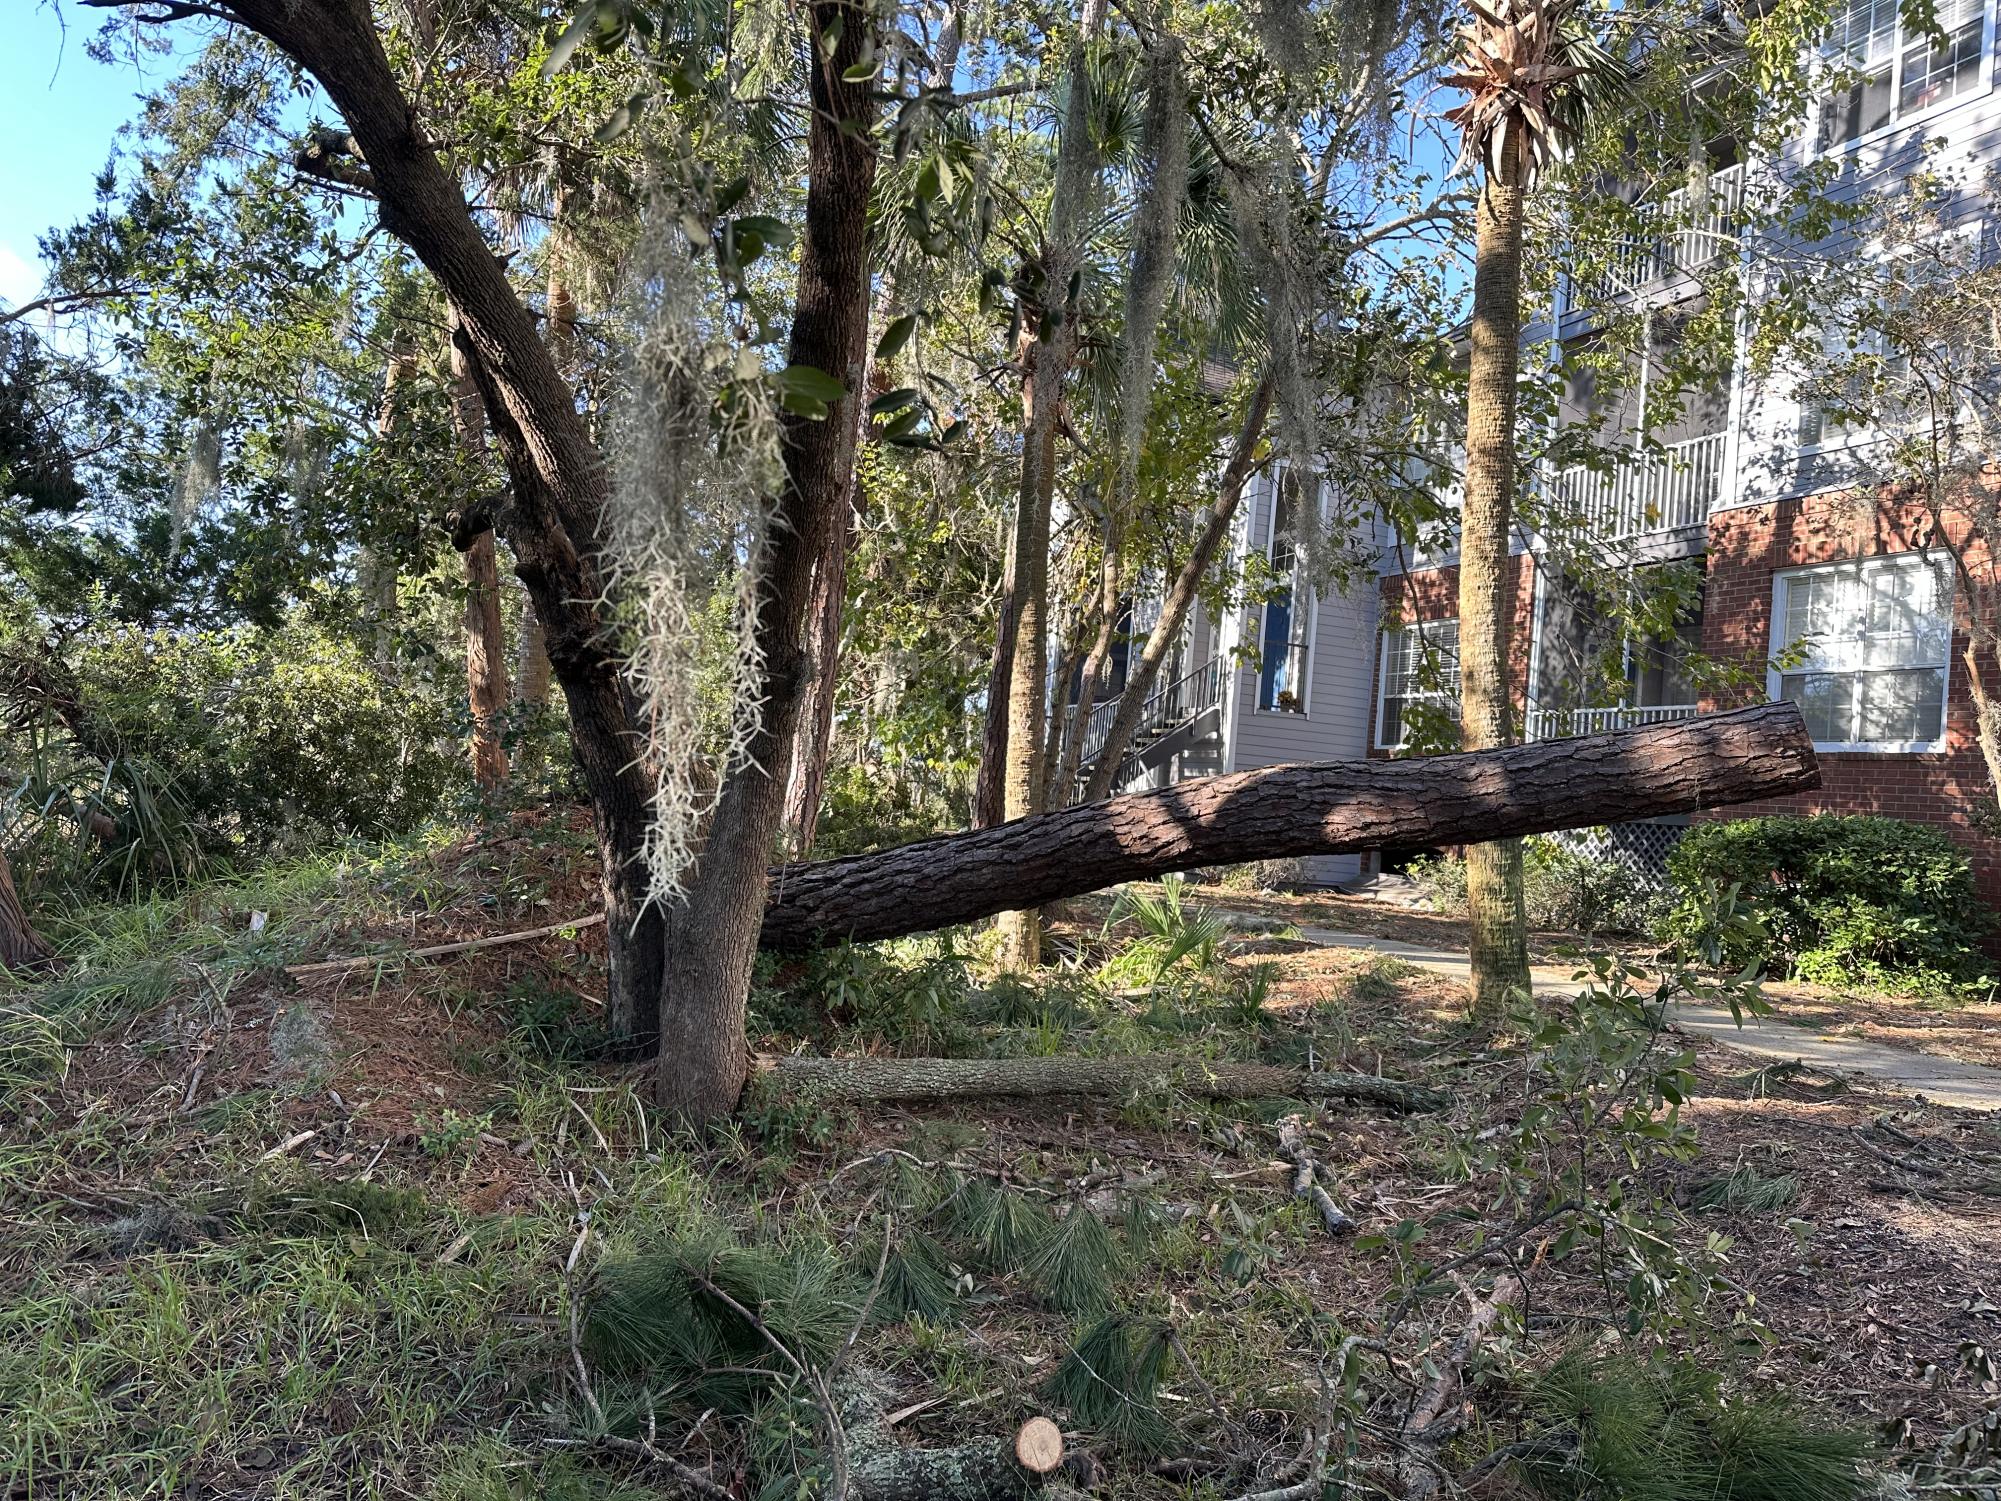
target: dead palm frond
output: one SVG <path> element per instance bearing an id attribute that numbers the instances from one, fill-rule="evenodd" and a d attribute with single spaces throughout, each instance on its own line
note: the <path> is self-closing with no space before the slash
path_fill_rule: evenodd
<path id="1" fill-rule="evenodd" d="M 1484 164 L 1492 178 L 1528 187 L 1547 165 L 1565 156 L 1589 114 L 1610 88 L 1624 81 L 1627 69 L 1580 22 L 1578 0 L 1469 0 L 1474 20 L 1461 29 L 1458 69 L 1441 81 L 1466 90 L 1470 98 L 1444 115 L 1462 131 L 1458 171 Z"/>

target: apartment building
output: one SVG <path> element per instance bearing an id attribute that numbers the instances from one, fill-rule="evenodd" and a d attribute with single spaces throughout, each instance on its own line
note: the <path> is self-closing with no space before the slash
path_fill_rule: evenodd
<path id="1" fill-rule="evenodd" d="M 1822 789 L 1709 817 L 1777 811 L 1876 813 L 1938 825 L 1971 851 L 1986 899 L 2001 903 L 2001 844 L 1983 810 L 1993 806 L 1962 669 L 1966 608 L 1925 507 L 1872 478 L 1879 434 L 1855 428 L 1788 370 L 1755 371 L 1741 339 L 1728 387 L 1701 392 L 1654 439 L 1650 455 L 1610 470 L 1581 467 L 1542 478 L 1588 519 L 1605 552 L 1636 568 L 1679 559 L 1700 565 L 1700 606 L 1677 640 L 1626 647 L 1624 688 L 1609 696 L 1582 666 L 1605 656 L 1587 605 L 1573 596 L 1542 537 L 1520 539 L 1517 700 L 1529 738 L 1553 738 L 1676 719 L 1762 695 L 1800 702 L 1822 758 Z M 1792 172 L 1814 162 L 1833 170 L 1828 195 L 1852 200 L 1893 188 L 1919 170 L 1952 186 L 1942 232 L 1962 236 L 1986 265 L 2001 244 L 1987 201 L 1990 172 L 2001 163 L 2001 99 L 1996 92 L 1994 18 L 1989 0 L 1948 0 L 1938 8 L 1944 40 L 1906 27 L 1895 0 L 1847 0 L 1827 45 L 1859 78 L 1820 99 L 1800 137 L 1777 163 L 1715 162 L 1700 207 L 1668 200 L 1661 216 L 1676 232 L 1633 241 L 1613 269 L 1619 295 L 1646 302 L 1666 330 L 1697 288 L 1694 271 L 1735 258 L 1754 301 L 1771 266 L 1806 256 L 1838 258 L 1873 255 L 1866 229 L 1807 247 L 1735 225 L 1750 172 Z M 1376 676 L 1372 754 L 1394 752 L 1421 636 L 1456 640 L 1456 570 L 1447 563 L 1386 569 L 1380 591 L 1385 629 Z M 1607 413 L 1590 412 L 1592 392 L 1572 389 L 1567 418 L 1596 416 L 1637 443 L 1652 345 Z M 1590 340 L 1604 288 L 1563 287 L 1553 311 L 1555 337 Z M 1679 831 L 1669 822 L 1610 831 L 1611 848 L 1655 860 Z M 1745 669 L 1736 687 L 1699 691 L 1685 669 L 1684 647 Z M 1823 329 L 1830 349 L 1853 330 Z"/>
<path id="2" fill-rule="evenodd" d="M 1815 810 L 1878 813 L 1939 825 L 1971 851 L 1985 897 L 2001 903 L 2001 844 L 1981 810 L 1993 807 L 1961 665 L 1966 607 L 1920 506 L 1866 480 L 1872 434 L 1846 425 L 1785 371 L 1755 372 L 1741 337 L 1731 380 L 1686 402 L 1671 424 L 1640 434 L 1651 348 L 1614 398 L 1573 388 L 1563 415 L 1633 437 L 1633 462 L 1542 474 L 1539 480 L 1584 517 L 1606 556 L 1635 569 L 1676 561 L 1700 567 L 1701 602 L 1672 640 L 1628 645 L 1600 640 L 1597 615 L 1567 582 L 1549 540 L 1527 530 L 1517 540 L 1516 702 L 1528 738 L 1555 738 L 1672 720 L 1762 695 L 1800 702 L 1822 757 L 1821 790 L 1712 816 Z M 1303 579 L 1261 606 L 1193 620 L 1118 776 L 1122 788 L 1282 762 L 1396 754 L 1426 701 L 1442 712 L 1456 699 L 1457 577 L 1451 550 L 1387 545 L 1376 582 L 1316 596 Z M 1698 203 L 1663 199 L 1659 219 L 1674 230 L 1630 239 L 1609 272 L 1614 294 L 1657 310 L 1665 338 L 1700 285 L 1694 273 L 1736 262 L 1754 299 L 1773 250 L 1840 258 L 1871 253 L 1864 237 L 1809 246 L 1760 243 L 1738 223 L 1749 175 L 1826 164 L 1832 195 L 1859 199 L 1922 170 L 1962 184 L 1947 220 L 1989 260 L 2001 251 L 2001 226 L 1990 222 L 1983 185 L 2001 157 L 1994 0 L 1940 0 L 1941 38 L 1906 27 L 1896 0 L 1848 0 L 1827 44 L 1859 81 L 1822 97 L 1800 137 L 1777 163 L 1739 162 L 1722 142 Z M 1290 512 L 1305 489 L 1281 471 L 1258 484 L 1241 517 L 1238 547 L 1263 551 L 1279 579 L 1294 571 Z M 1607 288 L 1563 286 L 1539 336 L 1585 342 L 1601 321 Z M 1599 836 L 1605 853 L 1654 867 L 1687 822 L 1628 825 Z M 1735 688 L 1698 690 L 1686 667 L 1686 649 L 1742 666 Z M 1407 851 L 1314 861 L 1313 877 L 1330 884 L 1352 881 Z M 1584 667 L 1608 658 L 1625 662 L 1622 685 Z M 1109 705 L 1094 720 L 1086 758 L 1100 745 Z M 1791 646 L 1783 671 L 1768 665 Z"/>

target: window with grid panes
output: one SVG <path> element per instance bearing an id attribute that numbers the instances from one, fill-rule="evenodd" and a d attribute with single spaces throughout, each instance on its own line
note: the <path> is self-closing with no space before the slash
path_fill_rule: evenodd
<path id="1" fill-rule="evenodd" d="M 1777 677 L 1777 696 L 1799 703 L 1815 743 L 1825 748 L 1908 750 L 1931 748 L 1942 736 L 1951 633 L 1952 577 L 1948 563 L 1915 554 L 1796 570 L 1777 576 L 1772 648 L 1775 653 L 1803 642 L 1806 658 Z"/>
<path id="2" fill-rule="evenodd" d="M 1981 83 L 1986 37 L 1986 0 L 1938 0 L 1935 32 L 1909 24 L 1901 16 L 1898 0 L 1849 0 L 1837 10 L 1822 55 L 1840 73 L 1821 102 L 1819 140 L 1823 149 L 1860 138 L 1903 117 L 1914 116 L 1973 89 Z"/>
<path id="3" fill-rule="evenodd" d="M 1458 620 L 1443 620 L 1392 628 L 1383 633 L 1383 657 L 1380 678 L 1377 743 L 1381 749 L 1400 749 L 1408 738 L 1407 715 L 1416 704 L 1433 704 L 1455 715 L 1460 693 Z"/>

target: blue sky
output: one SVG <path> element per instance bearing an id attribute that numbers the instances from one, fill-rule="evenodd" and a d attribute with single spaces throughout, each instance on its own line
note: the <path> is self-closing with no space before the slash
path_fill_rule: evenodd
<path id="1" fill-rule="evenodd" d="M 92 207 L 94 177 L 105 161 L 119 127 L 138 114 L 137 96 L 155 86 L 174 66 L 171 56 L 154 56 L 142 69 L 129 60 L 114 66 L 92 61 L 84 46 L 102 24 L 104 13 L 80 9 L 72 0 L 59 8 L 48 0 L 35 0 L 10 17 L 6 44 L 0 47 L 0 301 L 14 306 L 35 296 L 42 280 L 36 241 L 46 230 L 74 222 Z"/>

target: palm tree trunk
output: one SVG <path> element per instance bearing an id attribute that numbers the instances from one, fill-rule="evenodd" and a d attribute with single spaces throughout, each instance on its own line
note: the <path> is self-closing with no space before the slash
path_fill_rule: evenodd
<path id="1" fill-rule="evenodd" d="M 1060 808 L 1077 801 L 1076 777 L 1093 709 L 1109 685 L 1111 658 L 1120 619 L 1122 548 L 1124 544 L 1122 497 L 1112 496 L 1109 503 L 1099 577 L 1095 632 L 1082 672 L 1079 699 L 1063 737 L 1050 780 L 1051 806 Z"/>
<path id="2" fill-rule="evenodd" d="M 1048 610 L 1048 560 L 1062 389 L 1076 347 L 1073 281 L 1080 266 L 1082 233 L 1096 189 L 1099 165 L 1087 125 L 1089 86 L 1085 49 L 1102 24 L 1105 0 L 1085 0 L 1070 72 L 1046 237 L 1040 258 L 1041 300 L 1023 355 L 1024 440 L 1020 490 L 1014 531 L 1012 604 L 1015 619 L 1008 676 L 1007 719 L 1002 792 L 1003 816 L 1010 821 L 1043 811 Z M 1041 928 L 1039 911 L 1002 913 L 1000 962 L 1008 969 L 1027 969 L 1040 962 Z"/>
<path id="3" fill-rule="evenodd" d="M 1470 342 L 1465 482 L 1461 521 L 1459 581 L 1462 749 L 1474 752 L 1514 743 L 1509 664 L 1516 591 L 1510 544 L 1515 476 L 1516 390 L 1519 367 L 1520 309 L 1525 199 L 1519 149 L 1486 182 L 1476 211 L 1477 246 Z M 1467 851 L 1469 932 L 1474 1014 L 1493 1021 L 1512 992 L 1529 993 L 1521 841 L 1511 839 L 1470 846 Z"/>

